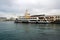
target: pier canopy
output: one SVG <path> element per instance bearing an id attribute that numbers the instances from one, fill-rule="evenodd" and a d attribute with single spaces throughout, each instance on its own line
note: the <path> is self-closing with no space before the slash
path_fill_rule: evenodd
<path id="1" fill-rule="evenodd" d="M 31 17 L 37 17 L 44 16 L 46 15 L 31 15 Z"/>

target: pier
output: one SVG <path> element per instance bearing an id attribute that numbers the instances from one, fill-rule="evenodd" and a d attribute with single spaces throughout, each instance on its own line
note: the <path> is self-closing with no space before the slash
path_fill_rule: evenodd
<path id="1" fill-rule="evenodd" d="M 41 15 L 30 15 L 30 14 L 27 9 L 24 16 L 22 16 L 18 17 L 15 21 L 15 23 L 60 23 L 60 15 L 43 15 L 45 14 Z M 58 20 L 58 21 L 57 22 L 57 20 Z"/>

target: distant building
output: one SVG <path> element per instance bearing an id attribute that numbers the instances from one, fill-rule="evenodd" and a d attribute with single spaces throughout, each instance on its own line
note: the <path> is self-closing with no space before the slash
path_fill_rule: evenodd
<path id="1" fill-rule="evenodd" d="M 5 17 L 0 17 L 0 21 L 4 21 L 8 18 Z"/>
<path id="2" fill-rule="evenodd" d="M 10 19 L 6 19 L 6 21 L 13 21 L 17 19 L 13 17 L 8 18 Z"/>

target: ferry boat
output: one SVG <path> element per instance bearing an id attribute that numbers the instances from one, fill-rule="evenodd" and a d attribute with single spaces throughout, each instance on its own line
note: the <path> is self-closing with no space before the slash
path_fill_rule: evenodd
<path id="1" fill-rule="evenodd" d="M 15 22 L 16 23 L 46 23 L 44 24 L 49 23 L 51 22 L 45 19 L 39 19 L 39 17 L 31 17 L 27 19 L 25 18 L 16 19 Z"/>

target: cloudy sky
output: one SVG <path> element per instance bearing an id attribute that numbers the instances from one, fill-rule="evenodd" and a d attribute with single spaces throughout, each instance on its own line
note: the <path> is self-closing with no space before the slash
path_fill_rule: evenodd
<path id="1" fill-rule="evenodd" d="M 26 9 L 28 9 L 31 15 L 37 14 L 41 14 L 52 15 L 59 15 L 60 13 L 60 0 L 0 0 L 0 16 L 14 16 L 18 15 L 18 16 L 20 15 L 24 15 Z"/>

